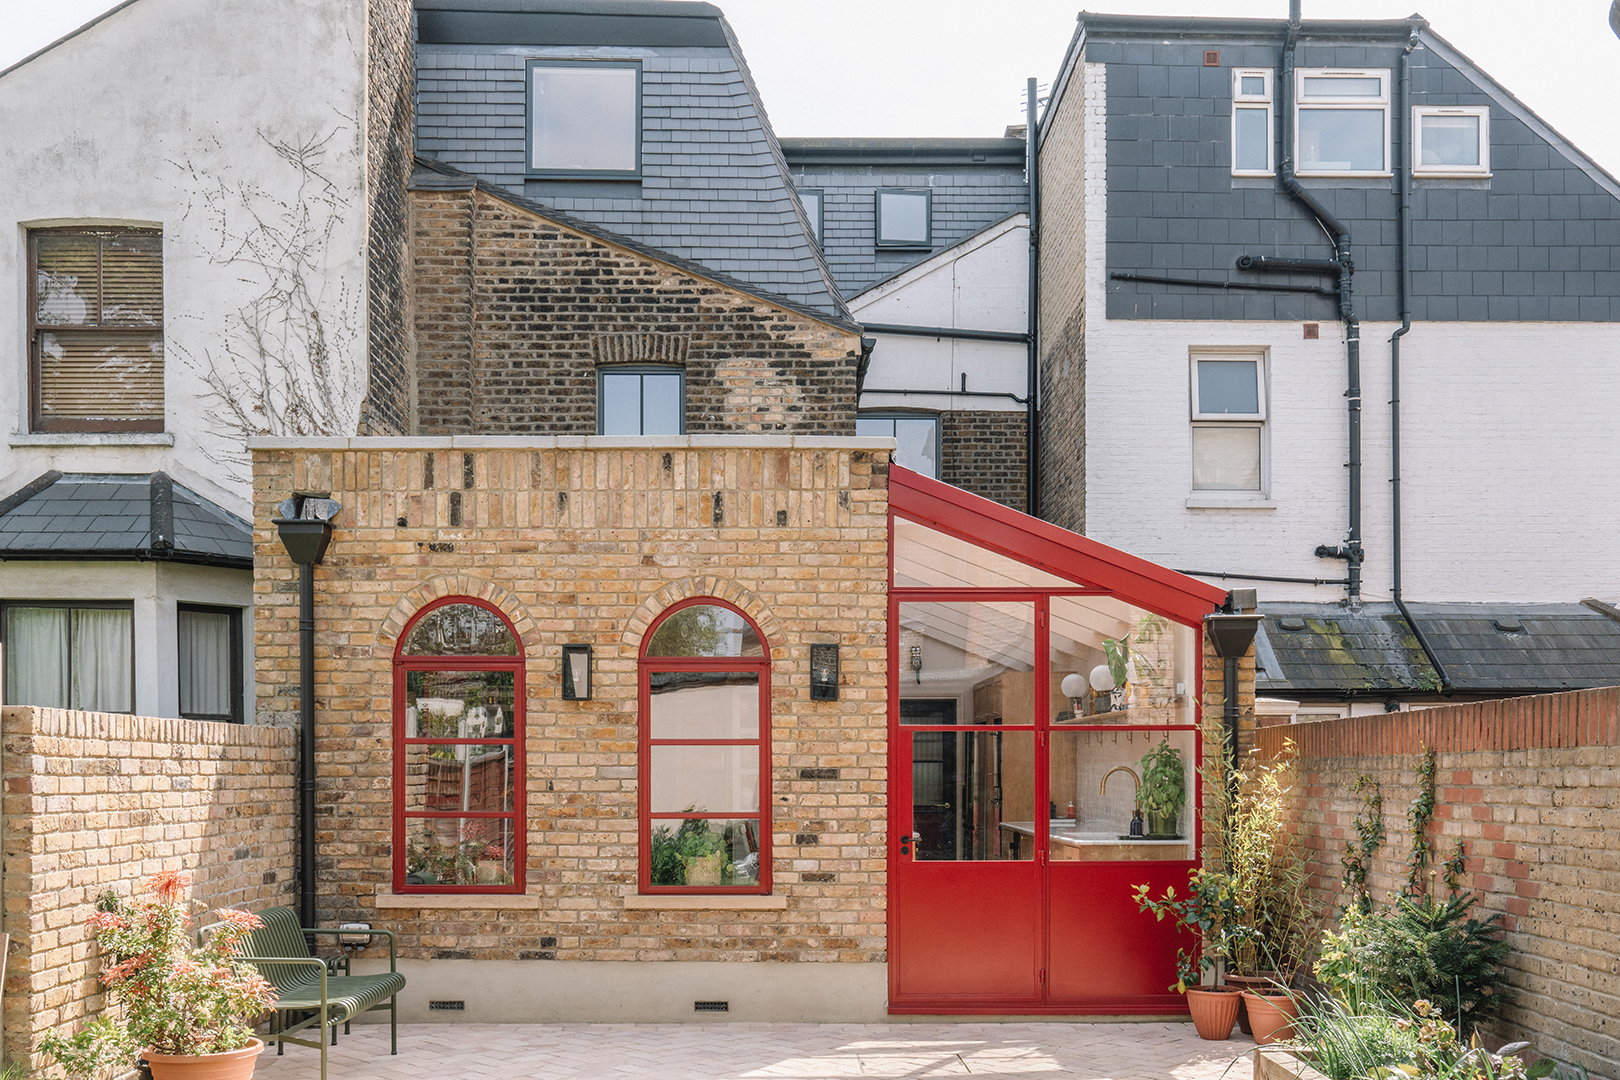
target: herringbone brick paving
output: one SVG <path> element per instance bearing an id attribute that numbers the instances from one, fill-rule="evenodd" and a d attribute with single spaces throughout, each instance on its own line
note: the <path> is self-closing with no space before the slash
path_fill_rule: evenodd
<path id="1" fill-rule="evenodd" d="M 623 1080 L 844 1080 L 850 1078 L 1004 1077 L 1031 1080 L 1059 1077 L 1111 1080 L 1246 1080 L 1252 1073 L 1249 1041 L 1204 1042 L 1189 1024 L 1154 1023 L 896 1024 L 850 1025 L 733 1023 L 729 1024 L 400 1025 L 399 1056 L 389 1056 L 387 1025 L 359 1025 L 330 1053 L 329 1080 L 413 1080 L 424 1077 L 464 1080 Z M 290 1046 L 281 1058 L 268 1047 L 256 1071 L 261 1080 L 302 1080 L 319 1075 L 315 1050 Z"/>

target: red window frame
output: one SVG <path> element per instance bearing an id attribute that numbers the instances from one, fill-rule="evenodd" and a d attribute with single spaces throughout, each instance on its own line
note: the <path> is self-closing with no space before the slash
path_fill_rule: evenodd
<path id="1" fill-rule="evenodd" d="M 471 596 L 447 596 L 428 603 L 414 614 L 397 641 L 393 669 L 393 887 L 396 894 L 522 894 L 526 888 L 527 851 L 526 836 L 526 799 L 527 775 L 524 749 L 526 724 L 525 658 L 522 641 L 511 621 L 493 604 Z M 406 737 L 405 721 L 407 676 L 410 671 L 505 671 L 513 673 L 513 735 L 509 738 L 466 739 Z M 405 745 L 511 745 L 515 776 L 511 811 L 442 811 L 405 813 L 406 759 Z M 512 883 L 459 885 L 406 884 L 407 821 L 424 818 L 461 818 L 508 818 L 512 820 Z M 438 608 L 460 604 L 476 606 L 494 613 L 510 633 L 518 651 L 510 656 L 443 654 L 405 655 L 404 648 L 419 621 Z"/>
<path id="2" fill-rule="evenodd" d="M 747 614 L 728 602 L 709 596 L 689 598 L 669 606 L 654 621 L 643 638 L 638 666 L 638 774 L 639 892 L 644 895 L 768 895 L 772 889 L 771 846 L 772 829 L 770 648 L 766 636 Z M 747 812 L 733 809 L 711 812 L 651 812 L 651 756 L 654 745 L 748 745 L 757 741 L 759 754 L 759 884 L 735 886 L 672 886 L 651 884 L 651 837 L 655 821 L 701 818 L 732 821 L 747 816 Z M 759 717 L 758 740 L 714 739 L 652 739 L 650 725 L 650 677 L 652 673 L 681 671 L 752 672 L 758 675 Z M 764 654 L 760 657 L 649 657 L 646 651 L 661 624 L 679 610 L 696 606 L 713 606 L 729 610 L 744 620 L 757 636 Z"/>

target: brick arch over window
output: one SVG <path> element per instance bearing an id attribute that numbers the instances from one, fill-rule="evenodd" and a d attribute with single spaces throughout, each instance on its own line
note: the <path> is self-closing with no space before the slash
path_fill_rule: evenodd
<path id="1" fill-rule="evenodd" d="M 379 630 L 378 654 L 393 658 L 401 635 L 414 616 L 427 604 L 447 596 L 465 596 L 480 599 L 499 609 L 516 630 L 527 658 L 533 660 L 543 654 L 539 629 L 511 592 L 486 579 L 459 575 L 434 578 L 420 584 L 402 596 L 384 619 Z"/>
<path id="2" fill-rule="evenodd" d="M 764 601 L 756 594 L 732 581 L 716 577 L 695 577 L 669 582 L 643 601 L 628 621 L 620 646 L 620 657 L 634 661 L 639 659 L 642 642 L 648 628 L 671 605 L 693 597 L 714 597 L 733 605 L 750 618 L 766 638 L 765 644 L 770 658 L 779 660 L 786 645 L 784 629 Z"/>

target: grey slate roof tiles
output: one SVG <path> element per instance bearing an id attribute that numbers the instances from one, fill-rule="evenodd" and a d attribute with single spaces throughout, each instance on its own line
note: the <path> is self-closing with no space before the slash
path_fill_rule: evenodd
<path id="1" fill-rule="evenodd" d="M 182 485 L 172 483 L 172 550 L 152 550 L 153 486 L 162 474 L 66 474 L 19 500 L 3 500 L 14 504 L 0 511 L 0 559 L 55 557 L 153 558 L 247 568 L 253 559 L 250 523 Z"/>

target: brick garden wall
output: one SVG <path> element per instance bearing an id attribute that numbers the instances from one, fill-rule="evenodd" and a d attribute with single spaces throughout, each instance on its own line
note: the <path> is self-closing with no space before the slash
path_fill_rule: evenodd
<path id="1" fill-rule="evenodd" d="M 293 490 L 330 490 L 343 507 L 329 551 L 316 576 L 316 650 L 321 922 L 361 918 L 398 932 L 401 957 L 510 960 L 735 960 L 882 961 L 885 957 L 887 453 L 854 440 L 689 438 L 664 447 L 576 439 L 336 440 L 316 445 L 269 439 L 255 442 L 257 687 L 260 722 L 297 710 L 297 577 L 268 523 L 277 502 Z M 636 665 L 642 635 L 659 612 L 682 597 L 707 594 L 728 600 L 753 616 L 768 636 L 772 665 L 772 790 L 775 910 L 637 910 Z M 477 595 L 498 605 L 517 627 L 527 659 L 527 849 L 522 897 L 403 898 L 392 895 L 392 661 L 398 636 L 423 603 L 451 594 Z M 560 701 L 561 644 L 580 641 L 594 646 L 594 699 Z M 812 641 L 842 645 L 840 701 L 810 701 L 808 657 Z"/>
<path id="2" fill-rule="evenodd" d="M 102 1006 L 97 982 L 101 961 L 84 924 L 98 896 L 110 889 L 129 896 L 146 877 L 160 870 L 183 869 L 193 874 L 192 895 L 210 907 L 243 906 L 254 909 L 295 902 L 294 855 L 295 733 L 287 729 L 7 706 L 0 715 L 3 760 L 4 928 L 11 936 L 4 997 L 4 1051 L 7 1059 L 26 1059 L 41 1036 L 54 1029 L 66 1034 Z"/>
<path id="3" fill-rule="evenodd" d="M 1511 951 L 1507 979 L 1512 995 L 1496 1035 L 1530 1040 L 1541 1054 L 1586 1067 L 1593 1078 L 1620 1078 L 1620 689 L 1605 689 L 1444 707 L 1416 712 L 1263 729 L 1257 736 L 1263 753 L 1279 753 L 1284 738 L 1294 738 L 1302 763 L 1298 804 L 1319 896 L 1330 909 L 1342 904 L 1340 860 L 1362 802 L 1349 788 L 1360 774 L 1371 775 L 1380 785 L 1387 838 L 1370 868 L 1369 885 L 1375 903 L 1405 887 L 1412 834 L 1406 812 L 1417 792 L 1419 758 L 1426 746 L 1437 751 L 1436 809 L 1428 832 L 1437 863 L 1449 856 L 1458 838 L 1466 846 L 1466 886 L 1480 894 L 1483 911 L 1501 913 Z"/>
<path id="4" fill-rule="evenodd" d="M 615 364 L 658 364 L 683 368 L 686 382 L 687 433 L 773 433 L 854 436 L 859 335 L 561 225 L 482 191 L 413 191 L 414 320 L 417 349 L 417 415 L 420 434 L 593 435 L 597 432 L 597 368 Z"/>

